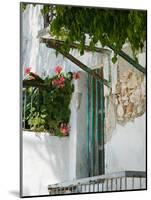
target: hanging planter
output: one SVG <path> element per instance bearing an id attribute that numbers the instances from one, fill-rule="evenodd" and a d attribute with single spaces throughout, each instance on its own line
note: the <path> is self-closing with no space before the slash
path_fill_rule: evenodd
<path id="1" fill-rule="evenodd" d="M 61 67 L 57 66 L 55 69 L 55 75 L 51 77 L 48 76 L 42 79 L 36 74 L 31 72 L 31 68 L 25 68 L 25 78 L 23 82 L 23 99 L 24 117 L 23 115 L 24 121 L 24 125 L 25 129 L 29 129 L 36 132 L 48 132 L 53 135 L 60 136 L 68 136 L 70 131 L 70 127 L 69 123 L 71 111 L 69 107 L 71 100 L 72 94 L 74 90 L 74 86 L 72 80 L 74 79 L 76 80 L 80 78 L 79 72 L 73 72 L 75 73 L 69 72 L 67 73 L 63 72 Z"/>

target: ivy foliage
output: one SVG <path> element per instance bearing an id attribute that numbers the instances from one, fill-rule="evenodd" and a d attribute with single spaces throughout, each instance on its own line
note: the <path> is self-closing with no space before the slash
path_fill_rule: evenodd
<path id="1" fill-rule="evenodd" d="M 71 112 L 69 106 L 74 89 L 74 85 L 72 83 L 72 78 L 71 73 L 67 73 L 66 75 L 61 74 L 59 76 L 64 77 L 64 87 L 57 87 L 57 86 L 53 84 L 53 80 L 58 80 L 58 74 L 50 78 L 49 76 L 45 77 L 43 80 L 45 84 L 49 85 L 49 87 L 43 88 L 38 88 L 32 87 L 24 88 L 23 95 L 23 108 L 24 110 L 23 115 L 23 119 L 25 116 L 25 129 L 29 129 L 38 132 L 48 132 L 54 135 L 59 136 L 63 136 L 63 135 L 60 131 L 60 124 L 65 123 L 63 124 L 69 125 L 70 115 Z M 26 105 L 25 102 L 25 97 L 26 99 Z"/>
<path id="2" fill-rule="evenodd" d="M 146 40 L 147 20 L 147 12 L 142 10 L 135 10 L 117 9 L 101 8 L 85 7 L 81 7 L 54 5 L 45 4 L 41 10 L 42 16 L 47 15 L 50 27 L 50 34 L 55 36 L 59 39 L 63 39 L 65 42 L 63 48 L 64 51 L 69 52 L 70 46 L 73 42 L 78 42 L 78 49 L 81 55 L 85 54 L 84 53 L 84 46 L 86 39 L 86 35 L 88 35 L 90 43 L 90 45 L 92 52 L 99 41 L 103 47 L 105 46 L 112 47 L 112 50 L 114 50 L 114 56 L 111 60 L 115 63 L 117 59 L 117 53 L 121 50 L 123 46 L 126 42 L 130 43 L 134 58 L 137 62 L 137 54 L 143 47 Z M 28 3 L 22 3 L 22 10 L 24 11 Z M 39 4 L 34 4 L 35 6 Z"/>
<path id="3" fill-rule="evenodd" d="M 50 32 L 57 37 L 65 37 L 65 43 L 64 47 L 66 51 L 69 51 L 69 46 L 74 42 L 79 42 L 78 48 L 81 54 L 84 54 L 84 46 L 86 39 L 86 33 L 89 37 L 90 41 L 90 46 L 93 52 L 96 44 L 100 42 L 104 48 L 104 46 L 112 46 L 115 50 L 115 52 L 120 51 L 125 43 L 128 42 L 130 43 L 135 58 L 138 51 L 142 49 L 144 45 L 144 41 L 146 40 L 146 11 L 130 10 L 106 9 L 83 7 L 60 6 L 56 6 L 56 16 L 53 20 L 50 26 Z M 113 62 L 117 61 L 116 60 L 116 52 L 114 57 Z"/>

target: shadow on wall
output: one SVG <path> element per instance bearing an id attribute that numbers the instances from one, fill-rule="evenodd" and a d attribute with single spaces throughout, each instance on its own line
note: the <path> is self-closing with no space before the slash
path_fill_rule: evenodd
<path id="1" fill-rule="evenodd" d="M 23 67 L 26 66 L 30 66 L 32 67 L 32 71 L 37 73 L 41 76 L 45 71 L 47 75 L 55 73 L 54 72 L 54 67 L 58 65 L 61 65 L 64 69 L 66 71 L 72 71 L 77 70 L 77 66 L 70 61 L 65 58 L 60 54 L 59 53 L 57 57 L 55 49 L 47 48 L 45 44 L 40 43 L 38 38 L 37 37 L 38 31 L 42 29 L 43 27 L 43 18 L 40 11 L 41 7 L 42 6 L 37 6 L 33 7 L 32 5 L 29 6 L 27 6 L 26 10 L 23 12 L 21 12 L 22 19 L 21 23 L 22 28 L 21 41 L 22 45 L 21 54 L 21 58 Z"/>
<path id="2" fill-rule="evenodd" d="M 60 138 L 56 136 L 48 136 L 50 135 L 39 136 L 39 137 L 34 135 L 33 136 L 32 138 L 25 141 L 24 141 L 26 146 L 27 145 L 30 150 L 34 151 L 34 155 L 35 153 L 39 161 L 43 163 L 40 164 L 46 165 L 50 167 L 53 173 L 58 180 L 63 178 L 64 177 L 66 173 L 64 171 L 64 174 L 62 173 L 64 170 L 68 171 L 69 160 L 68 159 L 68 138 Z M 26 134 L 30 134 L 32 133 L 28 133 Z M 39 140 L 38 142 L 36 141 Z M 27 150 L 26 148 L 25 151 Z M 31 153 L 33 152 L 28 152 Z M 34 157 L 33 160 L 34 162 Z"/>
<path id="3" fill-rule="evenodd" d="M 50 163 L 54 173 L 58 180 L 61 179 L 61 180 L 64 179 L 64 175 L 66 174 L 66 178 L 68 179 L 69 163 L 70 162 L 69 157 L 69 138 L 57 138 L 58 142 L 59 140 L 59 145 L 58 147 L 57 143 L 52 142 L 52 140 L 47 137 L 51 137 L 50 136 L 46 136 L 45 138 L 45 142 L 46 148 L 50 156 L 52 153 L 52 159 L 49 159 L 49 163 Z M 59 167 L 60 171 L 58 169 Z M 51 150 L 50 148 L 51 145 Z"/>
<path id="4" fill-rule="evenodd" d="M 37 32 L 43 28 L 43 18 L 40 12 L 40 10 L 42 6 L 40 5 L 33 7 L 33 5 L 28 5 L 26 9 L 23 11 L 21 11 L 21 45 L 22 43 L 21 52 L 21 59 L 23 67 L 26 66 L 31 66 L 34 70 L 34 72 L 36 72 L 37 62 L 39 51 L 39 41 L 37 38 Z"/>
<path id="5" fill-rule="evenodd" d="M 56 183 L 64 181 L 69 180 L 69 138 L 60 138 L 56 136 L 43 135 L 37 136 L 33 133 L 29 132 L 24 132 L 23 135 L 23 194 L 26 195 L 39 195 L 46 194 L 48 193 L 47 188 L 48 184 Z"/>
<path id="6" fill-rule="evenodd" d="M 8 192 L 14 196 L 19 198 L 19 191 L 15 190 L 10 191 Z"/>

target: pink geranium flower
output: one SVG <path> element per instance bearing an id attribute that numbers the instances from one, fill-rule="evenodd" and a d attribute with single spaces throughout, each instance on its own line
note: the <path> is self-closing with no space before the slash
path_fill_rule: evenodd
<path id="1" fill-rule="evenodd" d="M 65 84 L 64 81 L 65 83 L 65 79 L 62 75 L 59 79 L 56 79 L 52 81 L 52 85 L 54 85 L 58 87 L 59 88 L 63 88 Z"/>
<path id="2" fill-rule="evenodd" d="M 63 88 L 65 84 L 64 83 L 65 79 L 62 75 L 62 78 L 61 76 L 58 82 L 58 87 L 59 87 Z"/>
<path id="3" fill-rule="evenodd" d="M 35 78 L 33 76 L 29 76 L 29 80 L 34 80 Z"/>
<path id="4" fill-rule="evenodd" d="M 30 72 L 32 68 L 30 67 L 25 67 L 24 71 L 27 76 Z"/>
<path id="5" fill-rule="evenodd" d="M 57 85 L 57 80 L 53 80 L 52 83 L 52 85 Z"/>
<path id="6" fill-rule="evenodd" d="M 72 74 L 73 78 L 74 79 L 76 80 L 80 78 L 80 73 L 78 72 L 73 72 L 73 76 Z"/>
<path id="7" fill-rule="evenodd" d="M 62 67 L 58 66 L 56 67 L 55 68 L 55 72 L 56 74 L 60 74 L 62 70 Z"/>
<path id="8" fill-rule="evenodd" d="M 59 80 L 61 84 L 62 83 L 66 80 L 65 79 L 62 75 Z"/>
<path id="9" fill-rule="evenodd" d="M 62 136 L 67 136 L 69 133 L 70 128 L 68 127 L 66 123 L 61 123 L 60 130 L 60 132 L 64 135 Z"/>

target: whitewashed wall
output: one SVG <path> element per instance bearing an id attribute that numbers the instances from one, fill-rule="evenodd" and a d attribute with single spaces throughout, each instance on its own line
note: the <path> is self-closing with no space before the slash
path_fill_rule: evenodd
<path id="1" fill-rule="evenodd" d="M 80 72 L 80 81 L 74 81 L 75 88 L 70 105 L 71 111 L 70 124 L 71 128 L 70 133 L 68 137 L 64 137 L 50 136 L 49 134 L 29 132 L 25 131 L 23 133 L 23 196 L 32 195 L 38 195 L 47 194 L 48 192 L 47 188 L 48 184 L 52 184 L 75 179 L 78 177 L 88 177 L 87 160 L 86 135 L 86 108 L 85 104 L 86 96 L 86 80 L 87 74 L 84 72 Z"/>
<path id="2" fill-rule="evenodd" d="M 67 180 L 72 180 L 78 177 L 84 177 L 88 176 L 87 165 L 86 133 L 86 86 L 87 74 L 81 70 L 73 63 L 65 58 L 60 54 L 56 57 L 55 50 L 48 48 L 43 44 L 39 43 L 39 39 L 37 37 L 38 33 L 43 27 L 43 19 L 40 12 L 41 6 L 33 7 L 31 4 L 22 14 L 22 47 L 21 51 L 22 65 L 22 70 L 26 66 L 31 66 L 33 72 L 35 72 L 41 76 L 54 74 L 54 68 L 58 65 L 62 66 L 64 71 L 80 71 L 80 78 L 78 81 L 74 81 L 75 89 L 72 97 L 71 106 L 71 112 L 70 125 L 71 127 L 70 136 L 65 138 L 59 138 L 47 135 L 43 135 L 37 136 L 35 133 L 23 132 L 23 195 L 36 195 L 48 193 L 47 189 L 47 185 L 53 183 L 58 183 Z M 95 69 L 97 65 L 108 65 L 107 55 L 98 53 L 87 53 L 82 57 L 75 49 L 70 52 L 88 66 Z"/>
<path id="3" fill-rule="evenodd" d="M 33 195 L 41 195 L 48 194 L 48 192 L 47 188 L 48 184 L 57 183 L 61 181 L 69 180 L 69 138 L 65 137 L 64 138 L 60 138 L 55 136 L 43 135 L 39 135 L 39 136 L 34 133 L 28 132 L 24 132 L 23 135 L 23 194 L 24 196 Z"/>
<path id="4" fill-rule="evenodd" d="M 42 7 L 42 6 L 38 5 L 34 7 L 32 5 L 28 5 L 26 10 L 22 13 L 22 32 L 21 30 L 22 37 L 21 42 L 22 46 L 21 51 L 22 69 L 26 66 L 30 66 L 32 67 L 32 71 L 42 76 L 45 72 L 45 74 L 48 75 L 54 74 L 54 70 L 55 66 L 59 65 L 63 67 L 64 71 L 81 71 L 79 67 L 76 66 L 76 65 L 66 58 L 65 58 L 60 54 L 59 53 L 57 57 L 56 55 L 56 51 L 52 49 L 48 48 L 47 48 L 45 44 L 39 43 L 39 39 L 37 38 L 38 32 L 39 31 L 44 28 L 43 25 L 43 19 L 42 15 L 40 11 Z M 71 53 L 81 61 L 89 67 L 94 68 L 96 68 L 96 66 L 105 65 L 107 64 L 107 56 L 106 54 L 85 52 L 85 55 L 81 56 L 77 50 L 71 50 L 70 54 Z"/>
<path id="5" fill-rule="evenodd" d="M 110 115 L 111 117 L 115 117 L 115 120 L 111 119 L 114 130 L 113 129 L 109 136 L 110 139 L 106 141 L 105 148 L 105 173 L 115 172 L 117 171 L 126 170 L 130 170 L 145 171 L 146 169 L 146 113 L 144 109 L 144 114 L 127 122 L 126 122 L 122 125 L 116 122 L 116 116 L 117 115 L 113 114 L 114 110 L 110 110 Z M 112 93 L 114 94 L 116 90 L 117 76 L 117 66 L 116 66 L 111 63 L 112 75 L 112 89 L 113 87 Z M 120 57 L 119 57 L 117 62 L 121 71 L 132 69 L 132 65 L 131 67 L 125 60 Z M 139 63 L 145 68 L 146 66 L 146 56 L 145 47 L 143 51 L 144 52 L 139 53 L 138 56 Z M 126 46 L 123 50 L 131 56 L 132 56 L 132 53 L 129 47 L 130 46 Z M 136 72 L 142 76 L 142 73 L 134 69 L 134 72 Z"/>
<path id="6" fill-rule="evenodd" d="M 114 129 L 113 135 L 111 139 L 105 146 L 105 169 L 106 173 L 120 171 L 126 170 L 130 170 L 145 171 L 145 167 L 146 159 L 145 161 L 146 156 L 145 153 L 146 147 L 146 143 L 145 130 L 146 132 L 145 123 L 145 113 L 143 116 L 139 117 L 132 122 L 128 122 L 125 126 L 117 125 L 115 131 Z"/>
<path id="7" fill-rule="evenodd" d="M 43 19 L 40 12 L 41 6 L 33 7 L 31 4 L 22 14 L 22 50 L 21 48 L 22 69 L 26 66 L 32 66 L 32 71 L 42 76 L 54 73 L 54 67 L 58 65 L 62 66 L 65 71 L 81 71 L 81 77 L 79 81 L 75 81 L 75 91 L 72 97 L 71 105 L 71 116 L 70 123 L 71 127 L 70 136 L 65 138 L 59 138 L 54 136 L 44 135 L 37 136 L 33 133 L 23 132 L 23 195 L 38 195 L 47 194 L 47 184 L 56 183 L 68 180 L 72 180 L 80 177 L 84 177 L 88 176 L 87 165 L 86 136 L 86 81 L 87 75 L 74 64 L 61 55 L 56 56 L 55 50 L 47 48 L 44 44 L 39 43 L 39 39 L 37 37 L 38 31 L 43 28 Z M 135 169 L 133 170 L 144 170 L 145 150 L 145 116 L 141 116 L 133 122 L 129 122 L 124 126 L 117 125 L 112 137 L 105 146 L 105 161 L 106 173 L 114 171 Z M 70 52 L 88 66 L 94 68 L 103 64 L 106 70 L 109 65 L 108 57 L 106 54 L 94 53 L 87 53 L 81 57 L 76 50 Z M 113 93 L 114 92 L 117 79 L 117 65 L 111 65 Z M 105 95 L 110 94 L 106 87 L 105 91 Z M 105 73 L 105 78 L 109 78 L 107 70 Z M 81 103 L 79 104 L 78 96 L 81 96 Z"/>

